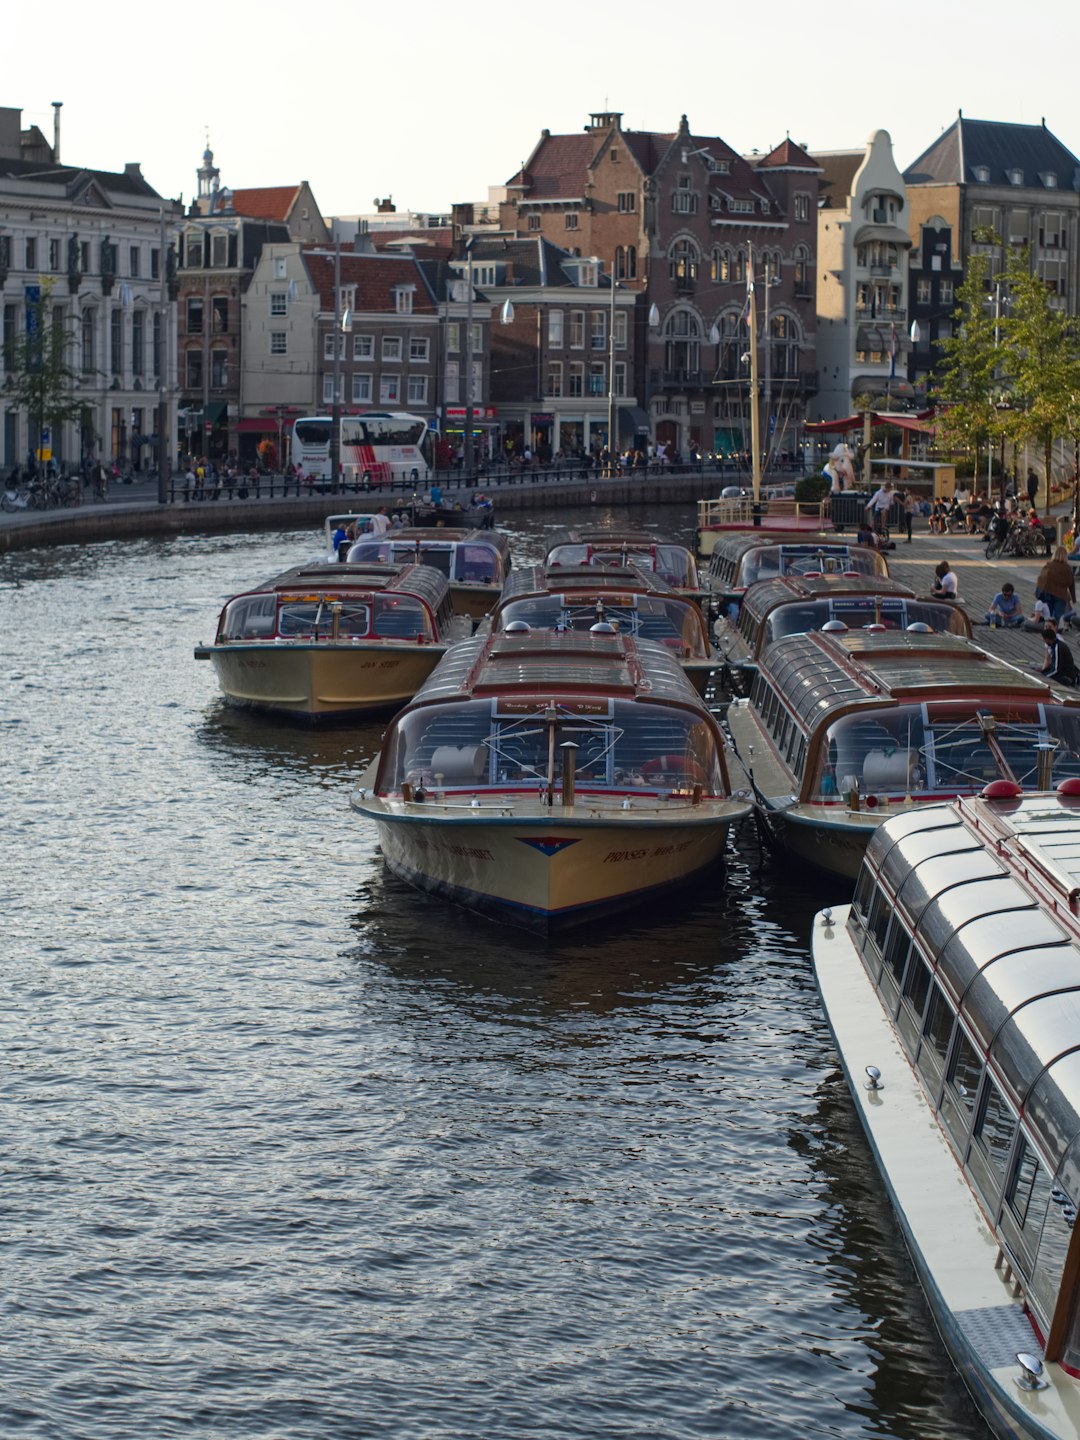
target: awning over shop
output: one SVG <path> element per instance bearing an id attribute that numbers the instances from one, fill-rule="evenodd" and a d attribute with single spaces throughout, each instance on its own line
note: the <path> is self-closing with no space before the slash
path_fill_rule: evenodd
<path id="1" fill-rule="evenodd" d="M 627 439 L 650 433 L 650 424 L 648 412 L 641 407 L 633 406 L 617 408 L 617 428 L 619 437 Z"/>
<path id="2" fill-rule="evenodd" d="M 901 415 L 882 412 L 871 412 L 871 420 L 874 425 L 884 424 L 901 428 L 934 434 L 935 428 L 929 412 L 921 415 Z M 828 421 L 808 422 L 804 428 L 808 434 L 843 434 L 862 429 L 864 422 L 864 415 L 861 413 Z"/>
<path id="3" fill-rule="evenodd" d="M 238 433 L 262 434 L 269 433 L 277 433 L 278 427 L 277 421 L 270 417 L 262 418 L 252 417 L 239 420 L 236 427 Z M 288 421 L 282 423 L 287 427 Z"/>

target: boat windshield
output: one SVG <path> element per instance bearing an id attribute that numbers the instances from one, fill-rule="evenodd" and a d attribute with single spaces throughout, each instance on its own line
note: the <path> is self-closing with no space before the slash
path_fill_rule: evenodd
<path id="1" fill-rule="evenodd" d="M 220 642 L 285 639 L 386 638 L 413 640 L 434 638 L 429 612 L 418 599 L 408 595 L 288 594 L 265 593 L 240 597 L 226 607 L 218 637 Z"/>
<path id="2" fill-rule="evenodd" d="M 595 565 L 609 567 L 622 567 L 633 565 L 646 572 L 657 574 L 671 585 L 683 588 L 696 588 L 698 584 L 696 565 L 689 551 L 682 546 L 660 543 L 653 545 L 640 544 L 613 545 L 606 547 L 583 543 L 569 544 L 554 546 L 547 558 L 546 565 Z"/>
<path id="3" fill-rule="evenodd" d="M 740 569 L 738 584 L 748 586 L 762 580 L 791 575 L 856 573 L 861 574 L 884 574 L 885 568 L 880 556 L 876 552 L 854 548 L 798 547 L 775 546 L 753 550 L 743 557 Z"/>
<path id="4" fill-rule="evenodd" d="M 915 623 L 927 624 L 934 631 L 967 634 L 962 612 L 952 605 L 895 597 L 860 596 L 825 599 L 781 605 L 768 615 L 766 626 L 768 644 L 787 635 L 806 633 L 820 628 L 830 620 L 839 620 L 853 630 L 877 623 L 889 630 L 904 629 Z M 748 615 L 744 605 L 743 616 Z"/>
<path id="5" fill-rule="evenodd" d="M 1010 775 L 1025 788 L 1049 789 L 1065 778 L 1080 775 L 1080 713 L 1060 706 L 1039 707 L 1040 713 L 1032 718 L 1014 719 L 972 710 L 964 713 L 951 705 L 947 714 L 928 715 L 925 706 L 911 705 L 842 717 L 829 727 L 810 792 L 812 798 L 828 800 L 847 797 L 856 787 L 860 794 L 902 798 L 908 795 L 951 795 L 976 791 L 991 781 Z"/>
<path id="6" fill-rule="evenodd" d="M 563 745 L 576 745 L 574 771 L 578 789 L 621 792 L 635 790 L 665 792 L 701 786 L 706 794 L 724 794 L 723 772 L 713 730 L 687 710 L 593 698 L 548 701 L 516 698 L 472 700 L 445 706 L 424 706 L 404 714 L 386 739 L 378 783 L 380 794 L 400 792 L 403 782 L 430 789 L 475 791 L 486 788 L 534 791 L 561 777 Z"/>
<path id="7" fill-rule="evenodd" d="M 511 621 L 524 621 L 533 629 L 586 632 L 599 621 L 611 623 L 619 633 L 655 641 L 678 653 L 705 659 L 709 653 L 707 637 L 687 602 L 669 601 L 662 597 L 612 594 L 608 595 L 581 597 L 565 594 L 552 594 L 527 598 L 507 604 L 499 613 L 497 628 L 504 631 Z"/>

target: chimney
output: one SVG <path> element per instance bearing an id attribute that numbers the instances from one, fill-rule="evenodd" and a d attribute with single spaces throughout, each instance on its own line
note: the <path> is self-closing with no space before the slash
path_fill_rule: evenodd
<path id="1" fill-rule="evenodd" d="M 60 113 L 63 103 L 54 101 L 52 104 L 54 111 L 54 130 L 53 153 L 53 162 L 58 165 L 60 161 L 60 142 L 61 120 Z"/>

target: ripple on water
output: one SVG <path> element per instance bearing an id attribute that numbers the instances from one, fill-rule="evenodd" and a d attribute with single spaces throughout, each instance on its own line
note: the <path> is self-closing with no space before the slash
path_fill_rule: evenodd
<path id="1" fill-rule="evenodd" d="M 749 832 L 733 848 L 725 886 L 552 944 L 510 933 L 420 897 L 381 870 L 374 834 L 347 809 L 348 789 L 380 743 L 380 725 L 312 733 L 227 711 L 192 654 L 228 594 L 312 552 L 312 535 L 151 541 L 0 556 L 11 653 L 1 721 L 13 742 L 0 781 L 9 841 L 4 869 L 5 1003 L 0 1010 L 0 1201 L 6 1300 L 0 1325 L 0 1434 L 106 1440 L 120 1436 L 436 1440 L 517 1437 L 946 1437 L 967 1440 L 983 1433 L 940 1350 L 842 1085 L 814 993 L 804 938 L 822 886 L 763 861 Z M 523 558 L 538 556 L 555 521 L 528 519 L 515 541 Z M 693 517 L 682 509 L 662 523 L 685 534 Z"/>

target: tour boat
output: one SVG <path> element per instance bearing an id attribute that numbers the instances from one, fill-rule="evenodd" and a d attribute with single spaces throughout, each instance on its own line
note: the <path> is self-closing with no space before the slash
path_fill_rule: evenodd
<path id="1" fill-rule="evenodd" d="M 838 633 L 819 631 L 780 639 L 762 654 L 749 699 L 733 700 L 726 719 L 740 761 L 750 773 L 759 810 L 776 839 L 800 859 L 851 878 L 856 876 L 868 838 L 890 813 L 981 791 L 988 782 L 1000 779 L 1032 790 L 1080 773 L 1080 698 L 993 657 L 968 640 L 951 634 L 849 630 Z"/>
<path id="2" fill-rule="evenodd" d="M 410 561 L 434 567 L 447 576 L 455 611 L 478 619 L 488 613 L 499 597 L 511 566 L 510 544 L 506 535 L 492 529 L 471 530 L 432 526 L 404 528 L 377 536 L 361 536 L 348 552 L 349 562 L 383 561 L 401 564 Z"/>
<path id="3" fill-rule="evenodd" d="M 942 1340 L 993 1435 L 1041 1440 L 1080 1438 L 1080 980 L 1080 782 L 1068 780 L 1054 793 L 963 799 L 894 817 L 878 828 L 867 849 L 851 905 L 820 911 L 813 925 L 813 962 L 817 985 L 848 1086 Z"/>
<path id="4" fill-rule="evenodd" d="M 821 501 L 797 502 L 791 494 L 763 493 L 760 501 L 754 501 L 752 493 L 731 485 L 729 494 L 698 501 L 697 532 L 697 553 L 704 558 L 711 556 L 716 545 L 732 533 L 755 533 L 760 536 L 778 532 L 799 532 L 805 537 L 825 531 L 824 505 Z"/>
<path id="5" fill-rule="evenodd" d="M 598 566 L 623 567 L 631 563 L 664 579 L 679 593 L 700 601 L 703 595 L 695 558 L 687 548 L 644 531 L 596 527 L 559 532 L 550 542 L 545 560 L 548 566 Z"/>
<path id="6" fill-rule="evenodd" d="M 734 620 L 747 589 L 759 581 L 792 575 L 830 574 L 888 576 L 888 565 L 882 553 L 870 547 L 835 539 L 812 541 L 796 534 L 770 536 L 745 532 L 723 536 L 713 549 L 704 581 L 714 609 Z"/>
<path id="7" fill-rule="evenodd" d="M 947 600 L 918 597 L 912 589 L 894 580 L 876 576 L 831 574 L 793 576 L 761 581 L 750 587 L 740 608 L 737 623 L 722 614 L 715 624 L 716 642 L 723 655 L 722 679 L 726 688 L 741 696 L 748 696 L 762 652 L 778 639 L 814 630 L 873 629 L 895 630 L 915 627 L 972 637 L 971 623 L 964 609 Z"/>
<path id="8" fill-rule="evenodd" d="M 333 537 L 339 528 L 347 531 L 351 528 L 354 539 L 372 532 L 375 525 L 376 516 L 371 513 L 344 512 L 327 515 L 324 524 L 324 532 L 325 542 L 323 554 L 320 559 L 329 563 L 343 559 L 348 546 L 343 551 L 334 545 Z"/>
<path id="9" fill-rule="evenodd" d="M 390 723 L 380 755 L 365 774 L 351 805 L 376 824 L 388 869 L 418 887 L 504 921 L 544 933 L 649 900 L 700 875 L 722 858 L 729 825 L 750 812 L 749 801 L 730 794 L 722 733 L 667 649 L 600 626 L 587 633 L 489 633 L 452 647 L 419 693 Z"/>
<path id="10" fill-rule="evenodd" d="M 587 631 L 598 622 L 609 622 L 620 633 L 654 641 L 667 647 L 678 660 L 699 694 L 704 694 L 709 679 L 719 662 L 710 640 L 707 623 L 700 607 L 656 574 L 639 569 L 635 563 L 626 566 L 552 565 L 525 567 L 511 572 L 499 601 L 492 612 L 491 625 L 497 631 L 523 627 L 547 631 Z"/>
<path id="11" fill-rule="evenodd" d="M 451 642 L 470 632 L 471 623 L 455 619 L 447 578 L 429 566 L 356 564 L 338 562 L 296 567 L 230 599 L 221 611 L 213 644 L 195 647 L 195 659 L 212 661 L 223 693 L 230 703 L 313 721 L 344 718 L 390 711 L 412 698 Z"/>

